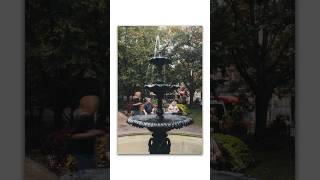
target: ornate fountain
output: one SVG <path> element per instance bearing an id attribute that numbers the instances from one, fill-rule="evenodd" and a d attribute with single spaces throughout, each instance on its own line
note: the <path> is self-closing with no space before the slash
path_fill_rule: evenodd
<path id="1" fill-rule="evenodd" d="M 151 83 L 144 86 L 145 89 L 155 94 L 157 98 L 157 109 L 155 114 L 145 115 L 138 115 L 132 116 L 128 118 L 127 123 L 135 127 L 142 128 L 146 128 L 152 132 L 152 136 L 149 140 L 148 145 L 150 154 L 169 154 L 170 152 L 171 142 L 168 136 L 167 132 L 174 129 L 179 129 L 189 125 L 192 123 L 192 119 L 188 117 L 164 112 L 163 107 L 163 101 L 164 97 L 167 92 L 173 91 L 178 88 L 178 85 L 165 84 L 165 76 L 164 74 L 165 70 L 165 66 L 170 64 L 171 62 L 169 59 L 162 56 L 159 50 L 160 45 L 159 36 L 157 36 L 156 41 L 154 57 L 149 60 L 150 65 L 152 65 L 156 71 L 155 74 L 156 78 Z"/>

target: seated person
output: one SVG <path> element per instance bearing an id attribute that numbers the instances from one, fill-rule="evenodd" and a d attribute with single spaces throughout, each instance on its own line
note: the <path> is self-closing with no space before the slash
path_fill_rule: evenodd
<path id="1" fill-rule="evenodd" d="M 132 116 L 137 115 L 142 115 L 142 111 L 141 108 L 143 104 L 144 103 L 141 103 L 138 97 L 137 96 L 133 96 L 133 103 L 131 107 L 131 114 Z"/>
<path id="2" fill-rule="evenodd" d="M 153 105 L 151 101 L 151 98 L 146 98 L 146 102 L 145 102 L 143 111 L 145 115 L 150 114 L 152 114 L 154 109 Z"/>
<path id="3" fill-rule="evenodd" d="M 179 113 L 180 111 L 178 107 L 177 108 L 177 103 L 178 102 L 174 101 L 169 105 L 168 110 L 168 112 L 171 113 Z"/>
<path id="4" fill-rule="evenodd" d="M 210 159 L 211 163 L 215 163 L 220 156 L 221 156 L 221 152 L 216 142 L 212 139 L 211 138 L 210 147 Z"/>
<path id="5" fill-rule="evenodd" d="M 142 98 L 142 93 L 140 91 L 136 91 L 134 94 L 135 97 L 139 99 L 139 102 Z"/>
<path id="6" fill-rule="evenodd" d="M 96 138 L 106 134 L 103 130 L 96 129 L 97 127 L 97 123 L 96 119 L 97 115 L 97 111 L 99 106 L 99 101 L 98 97 L 94 96 L 84 96 L 80 101 L 79 112 L 74 119 L 72 126 L 72 133 L 69 138 L 69 142 L 68 147 L 71 154 L 76 158 L 77 164 L 77 170 L 81 170 L 88 169 L 96 167 L 95 156 L 95 144 Z"/>
<path id="7" fill-rule="evenodd" d="M 104 131 L 100 130 L 94 128 L 94 118 L 92 115 L 88 114 L 82 114 L 78 116 L 75 118 L 76 122 L 73 128 L 73 132 L 69 138 L 69 150 L 72 155 L 76 158 L 77 164 L 77 169 L 79 170 L 95 168 L 96 167 L 95 158 L 95 143 L 96 137 L 104 135 Z"/>
<path id="8" fill-rule="evenodd" d="M 180 100 L 181 103 L 185 104 L 187 102 L 187 98 L 188 94 L 184 83 L 181 83 L 181 84 L 178 91 L 179 96 Z"/>

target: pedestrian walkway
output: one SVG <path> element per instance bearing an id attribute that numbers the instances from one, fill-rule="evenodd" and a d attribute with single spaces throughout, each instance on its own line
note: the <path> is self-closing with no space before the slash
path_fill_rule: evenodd
<path id="1" fill-rule="evenodd" d="M 213 180 L 256 180 L 258 179 L 246 177 L 245 175 L 237 173 L 227 172 L 223 171 L 219 171 L 212 169 L 211 168 L 210 179 Z"/>
<path id="2" fill-rule="evenodd" d="M 58 180 L 58 176 L 55 174 L 51 172 L 46 168 L 42 165 L 28 158 L 26 158 L 24 162 L 24 180 Z"/>

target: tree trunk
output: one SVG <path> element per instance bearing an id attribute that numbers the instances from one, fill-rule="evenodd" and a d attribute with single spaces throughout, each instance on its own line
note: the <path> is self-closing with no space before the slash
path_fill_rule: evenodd
<path id="1" fill-rule="evenodd" d="M 54 115 L 55 119 L 54 124 L 55 128 L 54 126 L 54 130 L 60 130 L 62 127 L 62 123 L 63 125 L 62 120 L 62 116 L 61 116 L 63 108 L 62 109 L 59 105 L 58 107 L 56 107 L 54 111 Z"/>
<path id="2" fill-rule="evenodd" d="M 270 98 L 271 100 L 271 93 L 267 93 L 265 89 L 260 88 L 256 94 L 255 101 L 256 110 L 255 111 L 256 119 L 255 136 L 256 140 L 261 140 L 264 136 L 266 131 L 267 119 L 267 114 Z"/>
<path id="3" fill-rule="evenodd" d="M 193 99 L 195 91 L 194 90 L 190 90 L 190 100 L 189 105 L 192 106 L 193 104 Z"/>
<path id="4" fill-rule="evenodd" d="M 108 91 L 104 85 L 102 84 L 100 84 L 101 90 L 101 101 L 100 99 L 101 109 L 100 107 L 102 117 L 108 116 L 109 108 L 109 104 L 110 102 L 108 97 L 106 96 L 110 93 L 106 92 Z M 103 118 L 104 120 L 106 119 L 104 118 Z"/>

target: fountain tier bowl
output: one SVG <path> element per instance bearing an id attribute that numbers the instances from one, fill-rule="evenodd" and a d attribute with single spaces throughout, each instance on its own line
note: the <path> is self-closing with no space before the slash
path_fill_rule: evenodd
<path id="1" fill-rule="evenodd" d="M 177 85 L 163 84 L 151 84 L 143 86 L 150 91 L 155 93 L 158 94 L 164 94 L 165 92 L 169 92 L 174 90 L 178 88 L 178 86 Z"/>
<path id="2" fill-rule="evenodd" d="M 168 64 L 172 63 L 171 62 L 168 58 L 162 57 L 154 57 L 150 59 L 149 62 L 151 64 L 158 66 L 162 66 Z"/>
<path id="3" fill-rule="evenodd" d="M 141 128 L 147 128 L 151 131 L 158 130 L 169 131 L 173 129 L 179 129 L 188 125 L 192 124 L 192 119 L 188 117 L 174 114 L 167 113 L 163 113 L 163 118 L 161 118 L 156 115 L 137 115 L 129 117 L 127 121 L 130 125 Z"/>

